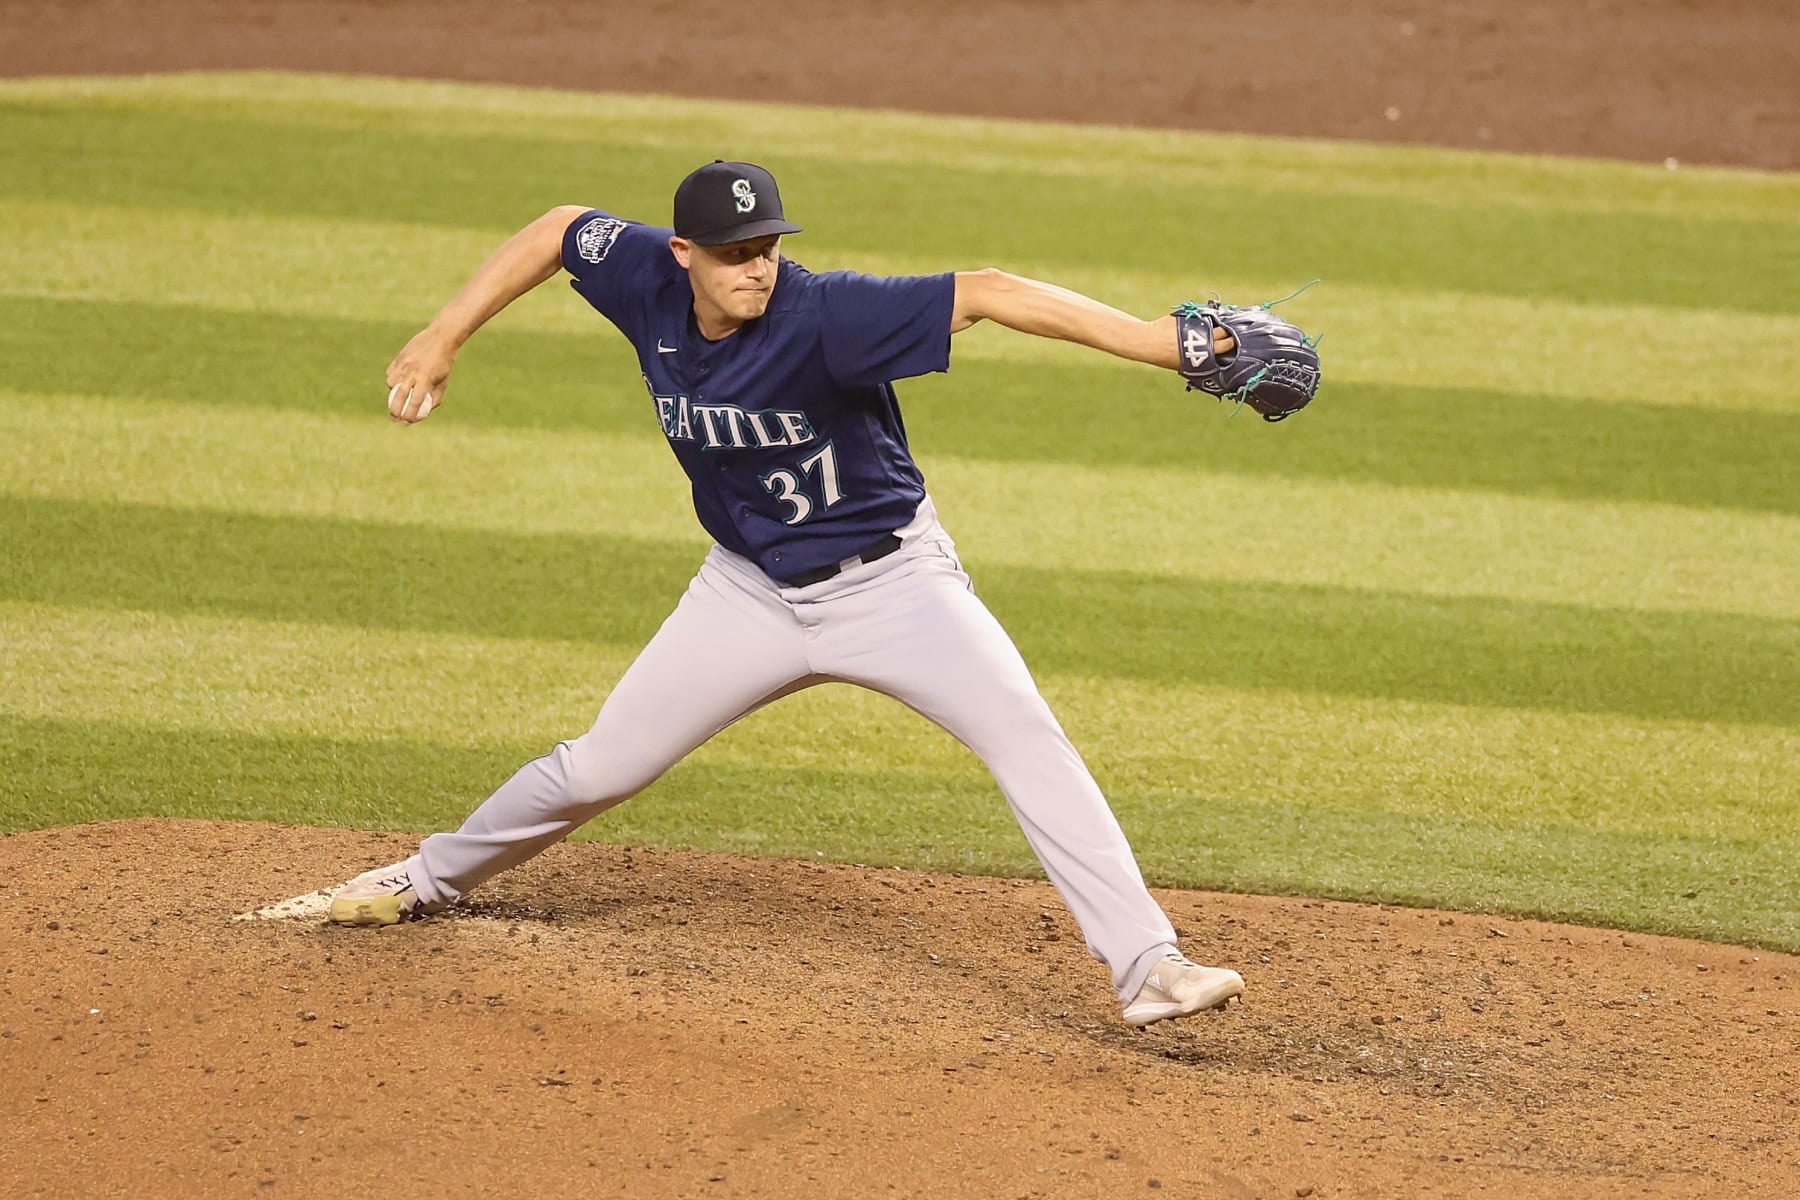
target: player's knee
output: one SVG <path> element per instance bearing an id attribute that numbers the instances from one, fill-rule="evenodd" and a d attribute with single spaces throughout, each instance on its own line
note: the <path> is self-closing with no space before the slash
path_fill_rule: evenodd
<path id="1" fill-rule="evenodd" d="M 996 691 L 989 703 L 992 709 L 1003 714 L 1008 721 L 1023 725 L 1030 725 L 1055 722 L 1048 704 L 1030 677 L 1021 671 L 1017 676 L 1004 682 Z"/>
<path id="2" fill-rule="evenodd" d="M 984 744 L 1004 743 L 1013 741 L 1034 742 L 1041 736 L 1062 736 L 1061 727 L 1041 694 L 1028 681 L 1019 686 L 1001 686 L 985 691 L 978 706 L 970 706 L 975 724 L 968 732 L 983 739 Z"/>
<path id="3" fill-rule="evenodd" d="M 590 734 L 558 745 L 558 755 L 564 766 L 563 790 L 568 803 L 585 808 L 602 809 L 635 795 L 660 775 L 662 770 L 628 747 L 605 741 Z"/>

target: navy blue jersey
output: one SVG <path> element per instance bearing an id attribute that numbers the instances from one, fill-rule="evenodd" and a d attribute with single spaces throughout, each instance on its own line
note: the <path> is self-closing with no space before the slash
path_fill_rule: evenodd
<path id="1" fill-rule="evenodd" d="M 670 229 L 634 223 L 594 210 L 573 221 L 564 238 L 563 261 L 577 293 L 622 331 L 635 347 L 661 429 L 691 482 L 696 516 L 718 544 L 756 561 L 770 576 L 782 580 L 848 557 L 908 522 L 924 495 L 922 476 L 910 455 L 892 381 L 948 368 L 955 276 L 877 277 L 848 272 L 814 273 L 782 257 L 767 312 L 716 343 L 701 336 L 694 319 L 691 283 L 669 249 Z"/>

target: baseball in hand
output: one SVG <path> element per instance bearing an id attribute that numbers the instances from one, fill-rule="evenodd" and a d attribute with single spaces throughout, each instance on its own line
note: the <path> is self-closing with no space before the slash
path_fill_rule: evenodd
<path id="1" fill-rule="evenodd" d="M 415 393 L 415 388 L 402 383 L 392 386 L 388 396 L 387 405 L 390 415 L 394 418 L 410 424 L 423 419 L 435 408 L 436 401 L 432 392 L 425 392 L 416 414 L 410 419 L 405 416 L 405 410 Z M 406 388 L 404 396 L 400 393 Z"/>

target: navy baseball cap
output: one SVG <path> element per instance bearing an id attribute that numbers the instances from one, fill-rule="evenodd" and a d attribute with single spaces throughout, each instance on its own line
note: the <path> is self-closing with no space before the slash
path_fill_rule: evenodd
<path id="1" fill-rule="evenodd" d="M 780 196 L 773 176 L 764 168 L 748 163 L 717 160 L 690 173 L 675 190 L 673 226 L 677 235 L 700 245 L 713 246 L 775 234 L 798 233 L 802 228 L 784 219 Z"/>

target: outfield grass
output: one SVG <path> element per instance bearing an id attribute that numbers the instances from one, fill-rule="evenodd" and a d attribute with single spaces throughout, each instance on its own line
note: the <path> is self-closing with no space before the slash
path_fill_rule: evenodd
<path id="1" fill-rule="evenodd" d="M 1276 429 L 1221 409 L 1152 370 L 983 328 L 958 339 L 951 375 L 901 385 L 910 432 L 963 557 L 1103 781 L 1154 882 L 1492 909 L 1800 948 L 1800 311 L 1800 181 L 1791 176 L 1332 144 L 296 76 L 224 75 L 0 84 L 0 679 L 0 831 L 147 812 L 427 830 L 453 823 L 517 762 L 580 729 L 678 594 L 705 547 L 623 342 L 560 285 L 527 297 L 465 351 L 447 409 L 410 431 L 382 418 L 384 362 L 502 236 L 551 204 L 581 201 L 660 221 L 679 175 L 716 154 L 767 160 L 807 231 L 787 248 L 810 266 L 920 272 L 990 264 L 1058 280 L 1146 314 L 1189 294 L 1261 300 L 1323 275 L 1288 311 L 1325 335 L 1326 391 L 1312 410 Z M 792 698 L 735 727 L 584 836 L 956 869 L 1030 873 L 1036 867 L 981 766 L 952 741 L 891 701 L 836 687 Z"/>

